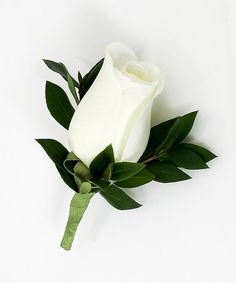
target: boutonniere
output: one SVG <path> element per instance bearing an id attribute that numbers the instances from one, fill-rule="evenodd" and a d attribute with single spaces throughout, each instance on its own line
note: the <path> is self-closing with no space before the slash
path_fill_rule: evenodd
<path id="1" fill-rule="evenodd" d="M 194 123 L 198 111 L 196 111 L 171 119 L 151 128 L 151 116 L 153 100 L 162 92 L 164 85 L 164 76 L 156 65 L 139 60 L 133 51 L 121 43 L 112 43 L 106 47 L 105 55 L 84 77 L 78 71 L 78 78 L 74 79 L 63 64 L 48 60 L 43 60 L 51 70 L 58 73 L 67 81 L 69 89 L 75 101 L 76 109 L 71 103 L 63 89 L 54 83 L 47 81 L 45 90 L 47 107 L 54 119 L 67 130 L 70 150 L 66 149 L 61 143 L 53 139 L 36 139 L 54 163 L 58 172 L 64 181 L 74 192 L 70 205 L 68 221 L 65 230 L 61 245 L 65 250 L 70 250 L 72 245 L 77 228 L 91 199 L 95 194 L 99 194 L 111 205 L 117 209 L 124 210 L 137 208 L 142 205 L 129 196 L 129 188 L 136 188 L 152 181 L 164 183 L 183 181 L 192 178 L 182 169 L 203 169 L 208 168 L 207 163 L 217 156 L 212 152 L 200 146 L 185 141 Z"/>

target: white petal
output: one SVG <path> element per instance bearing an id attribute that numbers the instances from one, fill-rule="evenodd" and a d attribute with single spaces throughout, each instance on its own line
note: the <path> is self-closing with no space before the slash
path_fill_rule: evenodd
<path id="1" fill-rule="evenodd" d="M 136 58 L 135 54 L 122 44 L 116 42 L 116 44 L 108 46 L 104 62 L 102 68 L 93 84 L 79 104 L 73 117 L 69 129 L 69 141 L 72 151 L 87 165 L 89 165 L 95 156 L 107 146 L 112 143 L 119 123 L 121 110 L 122 110 L 122 90 L 120 85 L 114 72 L 113 61 L 116 65 L 120 61 L 128 60 Z"/>
<path id="2" fill-rule="evenodd" d="M 131 162 L 137 162 L 143 153 L 147 145 L 149 136 L 150 134 L 151 112 L 152 106 L 152 101 L 148 101 L 150 102 L 144 107 L 143 112 L 139 115 L 138 116 L 134 123 L 131 131 L 128 137 L 127 143 L 125 145 L 123 153 L 119 161 L 125 161 L 129 160 Z"/>
<path id="3" fill-rule="evenodd" d="M 138 61 L 136 55 L 127 47 L 121 43 L 114 43 L 107 46 L 105 59 L 102 67 L 95 81 L 78 106 L 70 124 L 69 131 L 69 142 L 72 150 L 87 166 L 107 145 L 112 144 L 116 161 L 122 160 L 131 161 L 137 161 L 145 149 L 148 140 L 150 129 L 151 108 L 154 97 L 159 94 L 163 87 L 163 78 L 158 68 L 154 65 Z"/>

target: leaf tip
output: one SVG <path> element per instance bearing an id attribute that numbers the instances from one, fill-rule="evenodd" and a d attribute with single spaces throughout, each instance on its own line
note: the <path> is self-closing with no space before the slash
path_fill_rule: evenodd
<path id="1" fill-rule="evenodd" d="M 49 69 L 50 67 L 50 63 L 53 61 L 46 59 L 42 59 L 42 60 L 46 65 Z"/>
<path id="2" fill-rule="evenodd" d="M 214 159 L 219 157 L 219 156 L 213 153 L 212 154 L 212 159 L 208 161 L 210 161 Z"/>
<path id="3" fill-rule="evenodd" d="M 33 140 L 37 141 L 36 142 L 40 144 L 40 143 L 42 139 L 38 138 Z"/>
<path id="4" fill-rule="evenodd" d="M 47 80 L 46 81 L 46 86 L 49 85 L 53 84 L 53 83 Z"/>

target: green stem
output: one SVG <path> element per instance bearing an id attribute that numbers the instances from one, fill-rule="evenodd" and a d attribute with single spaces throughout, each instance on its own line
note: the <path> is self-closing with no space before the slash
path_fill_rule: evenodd
<path id="1" fill-rule="evenodd" d="M 71 201 L 70 206 L 69 216 L 65 230 L 63 238 L 61 242 L 61 247 L 65 249 L 66 250 L 70 250 L 74 239 L 77 228 L 82 218 L 84 213 L 88 206 L 91 198 L 93 197 L 94 193 L 89 193 L 83 194 L 79 193 L 75 193 Z"/>
<path id="2" fill-rule="evenodd" d="M 154 155 L 154 156 L 151 157 L 143 161 L 142 163 L 146 164 L 154 160 L 158 159 L 158 157 Z"/>
<path id="3" fill-rule="evenodd" d="M 161 160 L 162 157 L 166 155 L 166 150 L 161 150 L 163 151 L 160 151 L 158 155 L 154 155 L 147 159 L 142 162 L 142 163 L 146 164 L 152 161 L 159 159 Z"/>

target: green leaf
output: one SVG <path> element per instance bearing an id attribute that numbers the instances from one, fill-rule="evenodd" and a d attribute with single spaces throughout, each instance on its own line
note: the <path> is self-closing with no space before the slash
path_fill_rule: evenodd
<path id="1" fill-rule="evenodd" d="M 178 117 L 169 131 L 165 139 L 160 146 L 156 149 L 155 153 L 157 156 L 161 154 L 160 153 L 164 151 L 168 151 L 173 145 L 181 132 L 182 132 L 183 128 L 183 123 L 181 119 L 181 117 Z"/>
<path id="2" fill-rule="evenodd" d="M 181 147 L 176 147 L 175 149 L 169 152 L 168 156 L 168 160 L 173 162 L 174 163 L 179 167 L 181 167 L 187 169 L 204 169 L 208 168 L 207 164 L 193 151 L 189 149 Z"/>
<path id="3" fill-rule="evenodd" d="M 91 182 L 95 185 L 102 190 L 106 190 L 107 188 L 110 184 L 110 183 L 109 181 L 99 180 L 93 180 L 89 181 Z"/>
<path id="4" fill-rule="evenodd" d="M 205 148 L 198 145 L 187 143 L 182 143 L 178 145 L 178 148 L 186 148 L 191 150 L 199 155 L 201 159 L 205 162 L 208 162 L 213 159 L 217 157 L 215 154 Z"/>
<path id="5" fill-rule="evenodd" d="M 125 180 L 121 181 L 115 183 L 116 186 L 123 188 L 134 188 L 140 186 L 141 186 L 150 182 L 155 178 L 155 175 L 147 170 L 145 169 L 144 169 L 139 172 L 131 177 Z"/>
<path id="6" fill-rule="evenodd" d="M 59 173 L 62 178 L 67 185 L 75 191 L 77 192 L 78 190 L 76 183 L 75 183 L 73 175 L 72 175 L 64 168 L 63 163 L 68 153 L 68 150 L 61 144 L 57 141 L 52 139 L 36 139 L 36 140 L 43 148 L 52 161 L 54 162 Z"/>
<path id="7" fill-rule="evenodd" d="M 110 163 L 114 163 L 114 155 L 112 145 L 108 145 L 103 151 L 99 153 L 91 163 L 90 166 L 90 170 L 93 176 L 97 176 L 101 175 L 106 168 Z"/>
<path id="8" fill-rule="evenodd" d="M 77 94 L 74 83 L 73 84 L 73 80 L 69 73 L 68 72 L 67 78 L 69 90 L 70 90 L 75 100 L 77 105 L 79 104 L 79 100 Z"/>
<path id="9" fill-rule="evenodd" d="M 82 81 L 83 79 L 81 74 L 79 70 L 77 75 L 78 77 L 79 84 L 82 84 Z"/>
<path id="10" fill-rule="evenodd" d="M 145 165 L 141 163 L 123 162 L 117 162 L 119 163 L 114 163 L 109 165 L 109 166 L 111 169 L 111 180 L 120 181 L 129 178 L 137 173 L 142 170 L 145 166 Z"/>
<path id="11" fill-rule="evenodd" d="M 102 179 L 109 180 L 111 179 L 112 169 L 110 165 L 104 170 L 103 175 L 102 177 L 104 178 Z"/>
<path id="12" fill-rule="evenodd" d="M 94 195 L 94 193 L 80 194 L 82 193 L 75 193 L 71 201 L 70 206 L 69 216 L 65 230 L 63 238 L 61 242 L 61 247 L 65 249 L 66 250 L 70 250 L 74 239 L 77 228 L 88 206 L 91 199 Z"/>
<path id="13" fill-rule="evenodd" d="M 76 192 L 79 192 L 78 187 L 74 179 L 74 176 L 68 172 L 68 171 L 63 168 L 60 167 L 56 165 L 56 167 L 61 177 L 66 184 L 72 189 Z"/>
<path id="14" fill-rule="evenodd" d="M 73 152 L 69 152 L 67 156 L 66 157 L 66 158 L 63 163 L 64 168 L 69 172 L 72 174 L 74 174 L 74 168 L 76 164 L 79 160 L 79 159 Z"/>
<path id="15" fill-rule="evenodd" d="M 101 68 L 104 61 L 104 58 L 102 58 L 90 71 L 86 74 L 82 80 L 82 82 L 79 90 L 80 96 L 81 100 L 85 94 L 91 86 L 96 78 Z"/>
<path id="16" fill-rule="evenodd" d="M 111 185 L 105 190 L 100 191 L 100 193 L 107 201 L 109 203 L 114 207 L 120 210 L 124 210 L 133 209 L 140 207 L 141 205 L 134 200 L 122 190 L 114 185 Z"/>
<path id="17" fill-rule="evenodd" d="M 171 119 L 156 126 L 151 129 L 148 144 L 144 152 L 139 161 L 139 163 L 149 158 L 155 154 L 157 155 L 161 152 L 169 150 L 172 146 L 179 143 L 187 136 L 191 129 L 195 120 L 196 114 L 197 116 L 197 111 L 194 111 L 183 116 Z"/>
<path id="18" fill-rule="evenodd" d="M 181 120 L 183 124 L 182 130 L 180 134 L 178 136 L 175 142 L 177 144 L 181 142 L 181 141 L 185 139 L 191 130 L 193 126 L 196 116 L 198 112 L 199 111 L 196 111 L 189 113 L 181 117 Z"/>
<path id="19" fill-rule="evenodd" d="M 64 64 L 59 62 L 55 62 L 51 60 L 47 60 L 45 59 L 43 60 L 45 64 L 46 64 L 48 68 L 55 72 L 59 74 L 67 81 L 69 72 L 68 71 Z M 79 85 L 77 81 L 72 78 L 73 82 L 73 83 L 75 86 L 75 87 L 79 88 Z"/>
<path id="20" fill-rule="evenodd" d="M 63 169 L 64 169 L 63 164 L 63 163 L 67 156 L 68 152 L 68 151 L 62 144 L 57 141 L 53 139 L 36 139 L 36 140 L 43 148 L 52 161 L 59 167 Z"/>
<path id="21" fill-rule="evenodd" d="M 154 181 L 165 183 L 182 181 L 185 180 L 190 179 L 191 177 L 182 171 L 173 164 L 168 162 L 161 162 L 157 160 L 156 160 L 147 164 L 146 169 L 155 175 L 155 177 Z"/>
<path id="22" fill-rule="evenodd" d="M 174 124 L 176 122 L 177 118 L 175 118 L 170 120 L 169 120 L 162 123 L 151 128 L 150 135 L 149 139 L 148 144 L 144 152 L 139 161 L 140 162 L 141 162 L 149 158 L 153 155 L 154 155 L 155 149 L 159 147 L 164 141 L 166 139 L 167 135 L 171 128 Z"/>
<path id="23" fill-rule="evenodd" d="M 46 98 L 47 106 L 51 114 L 57 122 L 63 126 L 64 128 L 68 129 L 69 127 L 70 122 L 74 113 L 74 109 L 71 104 L 64 90 L 55 84 L 51 82 L 47 81 L 46 84 L 46 91 L 45 89 L 46 94 Z"/>

